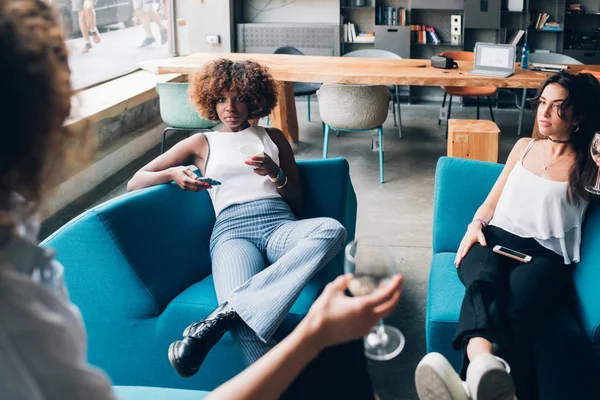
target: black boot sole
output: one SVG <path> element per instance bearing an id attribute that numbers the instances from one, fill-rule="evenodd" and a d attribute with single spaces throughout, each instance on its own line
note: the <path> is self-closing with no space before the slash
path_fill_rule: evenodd
<path id="1" fill-rule="evenodd" d="M 191 377 L 197 373 L 197 370 L 192 372 L 188 371 L 183 371 L 176 356 L 176 346 L 181 341 L 175 341 L 169 346 L 168 353 L 168 357 L 170 362 L 173 367 L 182 378 L 187 378 Z"/>

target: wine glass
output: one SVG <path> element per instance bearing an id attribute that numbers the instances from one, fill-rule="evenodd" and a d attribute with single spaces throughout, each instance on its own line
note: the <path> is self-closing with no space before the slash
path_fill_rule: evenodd
<path id="1" fill-rule="evenodd" d="M 600 158 L 600 132 L 595 132 L 594 136 L 591 143 L 590 150 L 592 158 L 597 164 Z M 585 186 L 585 190 L 595 195 L 600 195 L 600 169 L 599 167 L 596 180 L 596 184 L 593 186 Z"/>
<path id="2" fill-rule="evenodd" d="M 364 237 L 350 242 L 345 249 L 345 272 L 353 275 L 347 289 L 355 296 L 367 295 L 389 283 L 391 277 L 399 274 L 399 268 L 388 247 L 376 244 L 381 242 L 377 241 L 370 245 Z M 403 350 L 405 343 L 405 338 L 401 331 L 394 327 L 385 325 L 381 319 L 364 339 L 365 356 L 374 360 L 389 360 L 395 357 Z"/>

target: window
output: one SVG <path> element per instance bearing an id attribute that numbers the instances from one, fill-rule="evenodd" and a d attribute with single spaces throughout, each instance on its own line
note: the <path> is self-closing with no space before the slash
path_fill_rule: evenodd
<path id="1" fill-rule="evenodd" d="M 69 51 L 73 85 L 75 89 L 81 89 L 122 75 L 138 69 L 138 63 L 147 60 L 164 58 L 168 56 L 168 34 L 167 9 L 169 0 L 49 0 L 58 11 Z"/>

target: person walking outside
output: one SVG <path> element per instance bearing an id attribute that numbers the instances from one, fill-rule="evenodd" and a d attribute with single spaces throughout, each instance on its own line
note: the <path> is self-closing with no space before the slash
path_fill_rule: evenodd
<path id="1" fill-rule="evenodd" d="M 96 25 L 96 15 L 95 10 L 96 0 L 72 0 L 72 7 L 73 11 L 78 13 L 79 26 L 83 37 L 85 41 L 85 44 L 82 50 L 83 53 L 87 53 L 92 49 L 92 45 L 90 41 L 90 35 L 96 44 L 101 43 L 101 37 Z"/>
<path id="2" fill-rule="evenodd" d="M 136 17 L 142 25 L 147 36 L 139 47 L 140 48 L 144 48 L 156 42 L 151 29 L 150 22 L 154 21 L 157 25 L 159 27 L 161 39 L 161 45 L 167 44 L 167 28 L 162 24 L 160 16 L 153 8 L 154 0 L 133 0 L 134 13 Z"/>

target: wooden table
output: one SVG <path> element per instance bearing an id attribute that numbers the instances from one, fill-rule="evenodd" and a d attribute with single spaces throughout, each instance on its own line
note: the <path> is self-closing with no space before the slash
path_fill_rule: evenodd
<path id="1" fill-rule="evenodd" d="M 292 82 L 309 82 L 351 84 L 376 84 L 426 86 L 495 86 L 499 88 L 514 88 L 518 89 L 537 88 L 551 73 L 535 72 L 521 69 L 517 66 L 515 74 L 508 78 L 500 78 L 467 74 L 472 68 L 472 62 L 458 61 L 458 69 L 444 70 L 431 67 L 429 60 L 415 59 L 376 59 L 321 56 L 308 56 L 242 53 L 196 53 L 188 56 L 161 60 L 158 65 L 158 73 L 170 73 L 189 74 L 198 70 L 210 61 L 220 58 L 226 58 L 236 61 L 252 60 L 268 67 L 274 78 L 280 82 L 278 89 L 279 103 L 271 115 L 271 125 L 280 128 L 292 142 L 298 142 L 298 126 Z M 568 72 L 575 73 L 583 69 L 600 70 L 600 66 L 580 65 L 569 65 Z M 524 107 L 520 107 L 518 135 L 521 130 Z M 525 101 L 525 90 L 523 90 L 523 105 Z"/>

